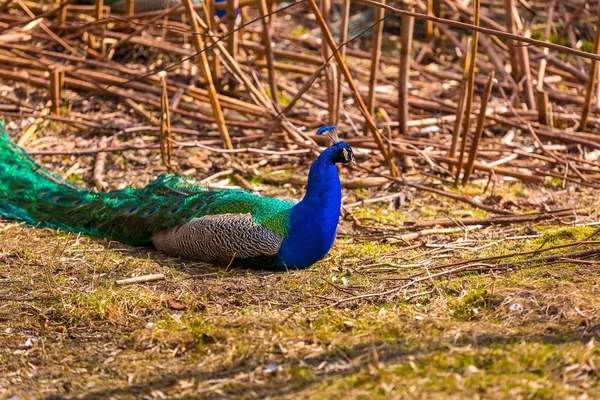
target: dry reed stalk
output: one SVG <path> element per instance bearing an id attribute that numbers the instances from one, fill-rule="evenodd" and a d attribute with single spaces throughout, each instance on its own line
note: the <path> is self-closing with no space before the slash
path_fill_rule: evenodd
<path id="1" fill-rule="evenodd" d="M 50 71 L 50 88 L 52 107 L 52 113 L 57 116 L 61 115 L 60 114 L 61 90 L 63 79 L 64 74 L 60 67 L 53 67 Z"/>
<path id="2" fill-rule="evenodd" d="M 540 124 L 544 125 L 553 126 L 553 122 L 552 109 L 549 100 L 548 94 L 542 89 L 538 89 L 536 97 L 537 102 L 538 120 Z"/>
<path id="3" fill-rule="evenodd" d="M 343 0 L 341 13 L 340 34 L 340 43 L 342 46 L 340 50 L 341 55 L 342 59 L 346 60 L 347 48 L 346 43 L 348 39 L 348 29 L 350 17 L 350 8 L 351 0 Z M 337 120 L 333 123 L 337 125 L 340 113 L 341 113 L 341 107 L 343 100 L 343 92 L 342 77 L 338 77 L 337 86 L 337 92 L 335 100 L 336 100 L 334 114 Z"/>
<path id="4" fill-rule="evenodd" d="M 294 51 L 279 49 L 273 49 L 273 54 L 278 59 L 286 59 L 292 61 L 298 61 L 294 64 L 303 64 L 314 65 L 319 66 L 323 64 L 323 59 L 319 56 L 300 54 L 298 52 Z M 265 52 L 265 47 L 257 43 L 249 41 L 242 41 L 241 44 L 243 48 L 259 52 Z"/>
<path id="5" fill-rule="evenodd" d="M 337 84 L 338 72 L 334 65 L 328 65 L 325 70 L 326 72 L 324 76 L 328 108 L 328 123 L 334 125 L 336 124 L 339 118 L 339 114 L 335 114 L 338 109 L 337 97 L 338 93 L 338 86 Z M 331 24 L 331 0 L 320 0 L 320 8 L 321 14 L 327 24 Z M 323 61 L 326 62 L 331 58 L 332 51 L 326 41 L 322 40 L 321 43 L 321 56 Z"/>
<path id="6" fill-rule="evenodd" d="M 278 113 L 278 108 L 272 111 L 272 104 L 262 91 L 256 87 L 252 81 L 244 71 L 244 68 L 239 65 L 227 50 L 221 40 L 215 35 L 201 19 L 198 19 L 198 23 L 207 31 L 208 36 L 212 41 L 221 54 L 225 62 L 231 70 L 242 82 L 246 87 L 247 90 L 251 93 L 254 100 L 258 104 L 265 107 L 265 112 L 272 112 L 277 118 L 275 119 L 280 120 L 280 116 L 284 113 Z M 283 128 L 290 136 L 302 141 L 308 138 L 301 137 L 290 127 L 288 123 L 284 123 Z M 269 134 L 264 136 L 271 136 Z"/>
<path id="7" fill-rule="evenodd" d="M 216 33 L 218 25 L 215 21 L 214 6 L 214 1 L 202 1 L 202 5 L 204 13 L 204 18 L 209 31 Z M 209 52 L 212 56 L 212 58 L 209 58 L 209 63 L 212 76 L 215 87 L 220 89 L 221 85 L 221 72 L 220 68 L 219 59 L 216 53 L 211 49 L 207 49 L 204 51 Z"/>
<path id="8" fill-rule="evenodd" d="M 543 91 L 544 81 L 545 74 L 547 65 L 547 58 L 549 54 L 549 49 L 545 47 L 543 51 L 544 57 L 540 61 L 538 72 L 537 91 Z M 556 0 L 552 0 L 549 6 L 548 11 L 546 22 L 545 34 L 544 35 L 545 41 L 549 41 L 552 25 L 554 10 L 555 10 Z M 538 100 L 540 99 L 538 95 Z M 539 105 L 539 100 L 538 104 Z"/>
<path id="9" fill-rule="evenodd" d="M 242 67 L 241 67 L 227 50 L 224 45 L 204 23 L 203 21 L 199 19 L 199 23 L 207 32 L 209 37 L 220 52 L 226 64 L 230 67 L 232 71 L 243 83 L 247 89 L 252 95 L 257 104 L 262 105 L 267 109 L 276 114 L 278 110 L 272 110 L 272 105 L 266 97 L 264 93 L 255 86 L 252 81 L 244 71 Z M 290 136 L 295 137 L 301 141 L 306 138 L 298 137 L 297 133 L 292 130 L 287 123 L 282 125 L 284 129 Z M 278 119 L 279 121 L 279 115 L 277 115 Z"/>
<path id="10" fill-rule="evenodd" d="M 171 128 L 170 107 L 166 80 L 163 74 L 161 78 L 162 87 L 161 104 L 160 133 L 159 131 L 161 157 L 163 164 L 168 170 L 172 169 L 171 161 L 172 155 L 172 133 Z"/>
<path id="11" fill-rule="evenodd" d="M 541 176 L 524 173 L 518 171 L 500 167 L 496 167 L 476 161 L 474 164 L 474 169 L 489 173 L 491 172 L 499 176 L 507 176 L 515 178 L 525 182 L 539 184 L 543 184 L 544 180 Z M 405 149 L 395 145 L 393 152 L 398 156 L 408 155 L 419 159 L 424 154 L 419 150 Z M 452 165 L 457 165 L 458 160 L 444 156 L 436 155 L 431 153 L 426 155 L 433 161 Z M 361 142 L 360 144 L 352 143 L 352 146 L 357 148 L 376 149 L 377 147 L 375 143 L 365 142 Z"/>
<path id="12" fill-rule="evenodd" d="M 102 19 L 104 14 L 104 0 L 95 0 L 95 17 L 98 21 Z M 100 28 L 100 50 L 101 54 L 104 54 L 105 48 L 104 42 L 105 36 L 105 27 L 103 24 Z"/>
<path id="13" fill-rule="evenodd" d="M 125 104 L 128 106 L 136 113 L 145 119 L 150 123 L 154 125 L 159 125 L 160 121 L 143 107 L 143 106 L 136 101 L 136 100 L 140 101 L 141 99 L 135 99 L 125 97 L 121 99 L 125 102 Z"/>
<path id="14" fill-rule="evenodd" d="M 479 32 L 473 30 L 472 35 L 472 44 L 470 54 L 470 59 L 469 68 L 467 74 L 467 84 L 464 115 L 464 119 L 458 163 L 455 173 L 455 185 L 457 185 L 463 165 L 467 139 L 470 126 L 471 114 L 471 110 L 473 102 L 474 92 L 474 84 L 475 72 L 474 74 L 475 61 L 477 57 L 478 39 Z M 474 0 L 473 7 L 473 21 L 474 25 L 478 26 L 480 21 L 480 0 Z"/>
<path id="15" fill-rule="evenodd" d="M 227 43 L 227 49 L 230 55 L 236 60 L 238 55 L 239 37 L 235 31 L 236 27 L 237 11 L 239 7 L 239 0 L 227 0 L 227 13 L 226 18 L 228 34 Z"/>
<path id="16" fill-rule="evenodd" d="M 377 25 L 373 27 L 373 33 L 371 45 L 371 62 L 367 103 L 368 110 L 371 115 L 375 115 L 376 97 L 376 88 L 378 80 L 378 76 L 380 67 L 381 49 L 383 30 L 385 9 L 381 8 L 376 8 L 374 16 L 374 20 Z M 385 5 L 386 0 L 379 0 Z"/>
<path id="17" fill-rule="evenodd" d="M 462 127 L 465 105 L 467 87 L 471 61 L 472 37 L 467 38 L 467 44 L 463 59 L 463 73 L 460 88 L 459 97 L 457 103 L 456 118 L 454 122 L 454 126 L 452 140 L 448 155 L 451 158 L 455 158 L 458 145 L 458 140 Z M 450 172 L 454 172 L 454 165 L 449 165 Z"/>
<path id="18" fill-rule="evenodd" d="M 576 56 L 585 59 L 594 59 L 600 61 L 600 54 L 596 54 L 550 42 L 546 42 L 516 34 L 505 32 L 503 27 L 488 17 L 485 21 L 496 28 L 488 28 L 454 20 L 446 19 L 419 13 L 399 9 L 388 5 L 384 5 L 374 0 L 353 0 L 357 3 L 370 5 L 378 7 L 382 7 L 394 14 L 410 16 L 422 20 L 430 20 L 437 23 L 453 27 L 495 36 L 499 38 L 503 38 L 530 44 L 536 46 L 553 49 L 559 52 Z"/>
<path id="19" fill-rule="evenodd" d="M 111 84 L 111 86 L 102 86 L 90 79 L 84 80 L 72 78 L 67 76 L 65 79 L 65 85 L 74 90 L 83 90 L 97 93 L 99 89 L 103 90 L 108 94 L 112 95 L 120 99 L 142 116 L 153 124 L 159 125 L 159 121 L 144 109 L 140 102 L 156 108 L 160 108 L 160 100 L 155 100 L 153 96 L 148 96 L 148 93 L 121 89 Z M 47 79 L 43 77 L 43 73 L 35 75 L 30 74 L 36 70 L 14 72 L 16 71 L 0 68 L 0 78 L 26 82 L 29 84 L 40 87 L 47 88 Z M 203 102 L 185 103 L 181 105 L 182 108 L 173 111 L 181 115 L 202 123 L 217 123 L 216 119 L 204 115 L 202 107 L 205 100 Z M 264 123 L 258 123 L 239 121 L 226 121 L 229 125 L 245 129 L 251 129 L 264 130 Z"/>
<path id="20" fill-rule="evenodd" d="M 204 40 L 198 22 L 200 18 L 193 7 L 192 0 L 183 0 L 187 10 L 191 26 L 194 33 L 192 39 L 197 52 L 196 58 L 202 72 L 205 83 L 209 96 L 215 119 L 216 119 L 220 135 L 223 142 L 223 146 L 227 149 L 232 149 L 233 147 L 227 126 L 225 122 L 223 114 L 211 73 L 205 48 Z"/>
<path id="21" fill-rule="evenodd" d="M 597 82 L 599 82 L 597 85 L 596 105 L 599 109 L 600 108 L 600 69 L 598 69 L 598 75 L 596 79 L 597 79 Z"/>
<path id="22" fill-rule="evenodd" d="M 315 0 L 307 0 L 310 7 L 322 32 L 322 39 L 327 42 L 349 87 L 351 92 L 355 98 L 367 124 L 373 129 L 372 134 L 378 147 L 386 162 L 392 176 L 399 176 L 399 171 L 394 162 L 393 156 L 387 150 L 382 138 L 377 129 L 376 123 L 370 114 L 360 94 L 360 92 L 344 60 L 342 59 L 328 27 L 320 12 Z"/>
<path id="23" fill-rule="evenodd" d="M 528 46 L 520 44 L 517 48 L 518 52 L 518 58 L 520 69 L 521 74 L 519 78 L 520 84 L 524 85 L 523 86 L 523 93 L 526 104 L 529 110 L 535 110 L 536 106 L 536 102 L 533 90 L 533 86 L 529 55 Z M 530 31 L 527 27 L 525 35 L 529 37 Z"/>
<path id="24" fill-rule="evenodd" d="M 513 15 L 513 11 L 516 7 L 516 0 L 505 0 L 505 8 L 506 30 L 509 33 L 514 34 L 516 33 Z M 520 76 L 519 71 L 519 66 L 516 49 L 514 43 L 512 39 L 507 39 L 506 42 L 508 49 L 510 60 L 512 77 L 516 78 Z"/>
<path id="25" fill-rule="evenodd" d="M 392 133 L 391 127 L 393 123 L 392 119 L 385 109 L 386 108 L 379 108 L 379 112 L 380 112 L 385 122 L 385 127 L 387 131 L 388 135 L 388 150 L 391 154 L 393 152 Z M 410 172 L 408 173 L 415 171 L 415 164 L 412 157 L 407 155 L 403 155 L 399 158 L 401 158 L 405 171 Z M 395 144 L 401 149 L 406 149 L 406 145 L 399 143 L 401 144 Z"/>
<path id="26" fill-rule="evenodd" d="M 583 105 L 582 114 L 579 127 L 578 128 L 579 131 L 584 131 L 586 128 L 591 107 L 591 103 L 594 90 L 594 84 L 598 71 L 597 61 L 592 59 L 591 63 L 589 76 L 586 88 L 585 100 Z M 596 29 L 593 46 L 593 53 L 597 55 L 600 51 L 600 1 L 598 4 L 598 9 L 596 25 Z"/>
<path id="27" fill-rule="evenodd" d="M 269 88 L 271 92 L 271 98 L 276 108 L 279 103 L 278 98 L 278 92 L 276 82 L 276 74 L 274 64 L 275 63 L 273 55 L 271 32 L 271 24 L 267 4 L 267 0 L 259 0 L 259 9 L 261 16 L 261 21 L 263 29 L 263 46 L 264 44 L 266 58 L 268 75 Z"/>
<path id="28" fill-rule="evenodd" d="M 401 135 L 408 136 L 409 106 L 409 99 L 408 86 L 411 58 L 410 60 L 412 46 L 414 26 L 414 18 L 402 15 L 401 48 L 399 74 L 399 89 L 398 112 L 398 117 L 400 132 Z M 412 11 L 414 6 L 411 1 L 410 3 L 404 5 L 408 11 Z"/>
<path id="29" fill-rule="evenodd" d="M 330 99 L 328 106 L 329 110 L 329 123 L 332 125 L 338 125 L 341 109 L 341 100 L 338 96 L 342 96 L 342 86 L 340 81 L 340 77 L 339 70 L 336 64 L 327 64 L 326 70 L 326 78 L 329 83 L 328 88 L 329 92 L 328 99 Z"/>
<path id="30" fill-rule="evenodd" d="M 138 35 L 142 32 L 147 29 L 147 25 L 143 24 L 136 27 L 132 32 L 127 35 L 123 35 L 117 38 L 117 41 L 111 45 L 106 54 L 110 54 L 114 52 L 114 50 L 122 44 L 128 42 L 132 38 Z M 166 17 L 174 12 L 174 8 L 168 8 L 159 14 L 147 20 L 145 24 L 150 24 L 162 18 L 166 18 Z M 184 43 L 187 43 L 187 38 L 188 34 L 183 33 Z M 185 20 L 186 14 L 182 15 L 182 19 Z M 108 36 L 111 37 L 111 33 L 109 31 Z"/>
<path id="31" fill-rule="evenodd" d="M 479 39 L 479 43 L 486 52 L 490 61 L 493 65 L 497 74 L 501 81 L 506 81 L 508 77 L 505 71 L 505 64 L 504 57 L 499 55 L 496 51 L 493 43 L 483 34 Z"/>
<path id="32" fill-rule="evenodd" d="M 474 137 L 472 141 L 466 166 L 462 181 L 463 185 L 467 183 L 473 171 L 474 164 L 478 153 L 478 148 L 483 132 L 486 115 L 487 107 L 493 87 L 494 83 L 495 72 L 492 70 L 488 77 L 488 80 L 484 89 L 483 93 Z"/>
<path id="33" fill-rule="evenodd" d="M 273 132 L 278 129 L 282 122 L 284 117 L 291 111 L 299 99 L 309 90 L 316 79 L 320 76 L 322 72 L 326 67 L 325 63 L 323 66 L 319 68 L 304 82 L 303 86 L 299 89 L 291 100 L 289 104 L 282 110 L 280 114 L 266 132 L 261 141 L 257 144 L 257 148 L 262 148 L 268 141 Z"/>
<path id="34" fill-rule="evenodd" d="M 95 158 L 95 162 L 93 172 L 93 181 L 96 188 L 98 192 L 102 191 L 105 185 L 104 179 L 103 179 L 105 171 L 106 161 L 108 153 L 106 152 L 98 152 Z M 103 137 L 98 144 L 98 147 L 101 148 L 108 147 L 112 141 L 112 140 L 107 137 Z"/>
<path id="35" fill-rule="evenodd" d="M 103 18 L 103 14 L 104 0 L 95 0 L 95 16 L 96 20 L 99 20 Z"/>
<path id="36" fill-rule="evenodd" d="M 67 66 L 62 69 L 71 74 L 75 74 L 87 78 L 89 82 L 108 84 L 117 87 L 131 88 L 140 92 L 151 93 L 161 95 L 160 78 L 153 76 L 144 78 L 138 81 L 131 81 L 124 77 L 100 72 L 100 71 L 74 66 Z M 218 95 L 221 102 L 231 109 L 242 113 L 246 113 L 263 117 L 269 114 L 268 109 L 263 105 L 268 103 L 268 99 L 262 103 L 263 107 L 250 104 L 240 100 L 222 95 Z M 45 71 L 54 64 L 40 62 L 43 58 L 31 60 L 18 57 L 11 53 L 6 53 L 0 49 L 0 62 L 15 66 L 22 68 L 34 68 L 41 71 Z M 180 89 L 185 89 L 187 94 L 193 98 L 205 102 L 210 102 L 208 91 L 203 89 L 171 81 L 167 87 L 171 92 L 175 92 Z M 122 68 L 115 68 L 119 75 L 132 73 L 132 72 Z M 97 65 L 94 61 L 88 60 L 88 64 Z M 36 72 L 29 70 L 29 73 L 36 75 Z M 237 66 L 233 65 L 232 70 Z M 257 93 L 256 88 L 253 93 Z"/>
<path id="37" fill-rule="evenodd" d="M 137 0 L 126 0 L 125 13 L 125 15 L 131 16 L 135 14 L 135 1 Z"/>
<path id="38" fill-rule="evenodd" d="M 40 21 L 39 26 L 45 33 L 49 35 L 51 39 L 63 47 L 74 55 L 81 57 L 79 58 L 84 58 L 78 51 L 67 43 L 48 28 L 45 23 L 41 22 Z M 33 19 L 37 18 L 28 7 L 22 0 L 16 0 L 17 4 L 22 8 L 29 17 Z"/>
<path id="39" fill-rule="evenodd" d="M 428 43 L 433 37 L 433 22 L 430 20 L 426 20 L 425 23 L 425 39 Z M 434 0 L 426 0 L 426 11 L 427 15 L 434 16 L 433 6 Z"/>

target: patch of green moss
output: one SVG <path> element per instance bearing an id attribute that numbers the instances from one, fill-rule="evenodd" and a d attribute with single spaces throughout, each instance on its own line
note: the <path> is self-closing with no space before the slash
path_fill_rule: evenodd
<path id="1" fill-rule="evenodd" d="M 551 247 L 578 241 L 582 240 L 594 232 L 594 227 L 567 227 L 560 229 L 544 233 L 541 237 L 537 238 L 533 241 L 533 245 L 539 247 Z"/>

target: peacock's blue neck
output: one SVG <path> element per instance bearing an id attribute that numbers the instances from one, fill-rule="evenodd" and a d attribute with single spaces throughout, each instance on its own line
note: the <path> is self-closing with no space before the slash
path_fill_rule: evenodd
<path id="1" fill-rule="evenodd" d="M 304 269 L 325 256 L 331 248 L 335 239 L 341 204 L 341 187 L 337 169 L 335 165 L 335 150 L 330 147 L 323 152 L 312 165 L 309 173 L 307 189 L 304 199 L 291 209 L 288 236 L 283 242 L 278 257 L 278 261 L 284 269 Z"/>

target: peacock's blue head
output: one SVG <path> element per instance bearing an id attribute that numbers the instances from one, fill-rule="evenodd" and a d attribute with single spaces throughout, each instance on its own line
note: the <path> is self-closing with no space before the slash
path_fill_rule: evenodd
<path id="1" fill-rule="evenodd" d="M 345 164 L 354 163 L 353 151 L 349 144 L 345 142 L 341 141 L 333 144 L 330 148 L 333 149 L 333 158 L 335 163 L 340 163 Z"/>
<path id="2" fill-rule="evenodd" d="M 339 140 L 336 131 L 337 126 L 333 125 L 330 125 L 321 127 L 316 131 L 317 135 L 322 135 L 324 134 L 330 138 L 334 143 L 326 150 L 330 153 L 333 163 L 342 163 L 344 164 L 355 163 L 353 153 L 351 146 L 347 143 Z"/>

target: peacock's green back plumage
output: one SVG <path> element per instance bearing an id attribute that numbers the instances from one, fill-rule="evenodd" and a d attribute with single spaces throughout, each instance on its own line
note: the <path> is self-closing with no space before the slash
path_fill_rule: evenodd
<path id="1" fill-rule="evenodd" d="M 97 193 L 75 186 L 35 163 L 24 150 L 12 142 L 0 123 L 0 217 L 18 220 L 33 225 L 58 229 L 100 237 L 104 237 L 132 245 L 149 245 L 153 234 L 183 225 L 195 218 L 212 215 L 233 214 L 250 214 L 253 221 L 283 238 L 288 236 L 290 210 L 295 204 L 282 200 L 257 196 L 241 190 L 222 190 L 203 187 L 192 179 L 166 174 L 141 189 L 128 189 L 103 193 Z"/>

